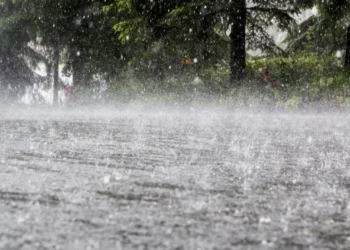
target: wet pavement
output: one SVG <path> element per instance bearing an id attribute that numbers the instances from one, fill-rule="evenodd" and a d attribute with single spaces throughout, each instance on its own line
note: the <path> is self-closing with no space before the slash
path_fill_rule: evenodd
<path id="1" fill-rule="evenodd" d="M 350 249 L 350 207 L 349 203 L 350 181 L 350 115 L 345 113 L 315 113 L 301 114 L 203 111 L 179 112 L 130 112 L 113 110 L 92 112 L 84 111 L 77 112 L 67 109 L 56 111 L 45 110 L 11 111 L 0 108 L 0 249 L 244 249 Z"/>

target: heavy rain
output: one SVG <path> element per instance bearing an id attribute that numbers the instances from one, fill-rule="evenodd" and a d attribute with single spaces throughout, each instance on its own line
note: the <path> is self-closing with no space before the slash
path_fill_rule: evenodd
<path id="1" fill-rule="evenodd" d="M 218 0 L 178 1 L 156 0 L 0 0 L 0 249 L 269 249 L 350 249 L 350 1 L 285 0 Z"/>

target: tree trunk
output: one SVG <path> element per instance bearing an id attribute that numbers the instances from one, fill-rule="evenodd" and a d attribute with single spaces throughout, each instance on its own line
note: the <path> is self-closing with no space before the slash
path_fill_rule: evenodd
<path id="1" fill-rule="evenodd" d="M 84 50 L 84 45 L 83 45 L 81 40 L 80 39 L 76 39 L 73 43 L 70 49 L 71 49 L 70 53 L 72 57 L 72 75 L 73 85 L 81 87 L 85 84 L 84 79 L 85 81 L 84 62 L 85 55 Z M 89 4 L 89 1 L 84 0 L 80 0 L 79 3 L 80 8 L 79 13 L 79 17 L 83 19 L 84 21 L 85 11 L 86 11 Z M 84 32 L 84 31 L 79 31 L 79 36 L 85 37 Z"/>
<path id="2" fill-rule="evenodd" d="M 230 82 L 231 86 L 239 86 L 244 78 L 246 70 L 246 30 L 245 32 L 246 24 L 247 12 L 245 0 L 235 0 L 231 14 L 231 35 L 230 33 L 231 44 L 230 63 L 231 75 Z"/>
<path id="3" fill-rule="evenodd" d="M 206 66 L 208 66 L 210 58 L 210 54 L 209 47 L 208 43 L 210 42 L 209 40 L 210 24 L 209 19 L 206 17 L 203 18 L 202 25 L 203 28 L 202 33 L 200 39 L 201 40 L 203 41 L 203 46 L 202 53 L 205 67 Z"/>
<path id="4" fill-rule="evenodd" d="M 46 84 L 45 88 L 50 88 L 50 87 L 52 83 L 52 64 L 48 62 L 47 64 L 46 62 L 46 71 L 47 75 L 46 80 Z"/>
<path id="5" fill-rule="evenodd" d="M 57 45 L 56 45 L 54 50 L 53 71 L 54 75 L 53 88 L 53 105 L 55 105 L 55 107 L 58 103 L 58 98 L 59 80 L 59 50 Z"/>
<path id="6" fill-rule="evenodd" d="M 345 68 L 346 69 L 350 71 L 350 24 L 347 28 L 347 40 L 346 47 L 345 62 L 344 66 Z"/>
<path id="7" fill-rule="evenodd" d="M 72 63 L 73 81 L 73 85 L 81 87 L 80 86 L 84 85 L 84 81 L 83 66 L 83 61 L 80 59 L 82 58 L 76 57 L 78 58 L 74 58 Z"/>

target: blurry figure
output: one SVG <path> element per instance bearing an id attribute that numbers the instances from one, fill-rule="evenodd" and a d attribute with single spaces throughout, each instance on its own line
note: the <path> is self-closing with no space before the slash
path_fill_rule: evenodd
<path id="1" fill-rule="evenodd" d="M 73 87 L 73 86 L 66 85 L 64 88 L 64 93 L 67 100 L 67 103 L 72 103 L 76 102 L 77 97 L 74 92 Z"/>

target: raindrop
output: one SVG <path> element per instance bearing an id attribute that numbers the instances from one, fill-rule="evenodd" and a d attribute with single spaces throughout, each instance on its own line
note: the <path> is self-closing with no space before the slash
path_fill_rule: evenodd
<path id="1" fill-rule="evenodd" d="M 307 143 L 311 144 L 313 141 L 313 139 L 310 135 L 307 139 Z"/>
<path id="2" fill-rule="evenodd" d="M 260 223 L 264 223 L 267 224 L 271 222 L 271 218 L 267 217 L 261 217 L 259 220 Z"/>
<path id="3" fill-rule="evenodd" d="M 104 175 L 103 182 L 105 184 L 109 184 L 110 182 L 110 178 L 112 178 L 108 175 L 106 175 L 105 177 Z"/>

